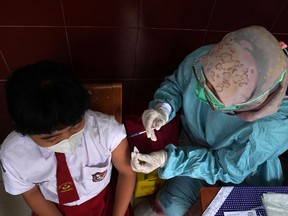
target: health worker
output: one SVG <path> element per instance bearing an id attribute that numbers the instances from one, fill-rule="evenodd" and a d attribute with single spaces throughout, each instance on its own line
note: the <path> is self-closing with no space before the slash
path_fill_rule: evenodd
<path id="1" fill-rule="evenodd" d="M 142 115 L 143 124 L 147 132 L 147 136 L 153 140 L 157 139 L 154 129 L 158 130 L 174 118 L 177 112 L 181 109 L 181 118 L 183 129 L 181 133 L 178 146 L 169 143 L 163 150 L 144 155 L 138 152 L 132 152 L 131 166 L 136 172 L 148 173 L 157 168 L 160 178 L 168 180 L 157 195 L 156 204 L 166 216 L 172 216 L 184 215 L 197 198 L 201 187 L 218 183 L 222 185 L 235 185 L 239 184 L 252 185 L 281 185 L 283 181 L 283 174 L 279 156 L 288 149 L 288 101 L 285 95 L 287 87 L 288 77 L 287 73 L 288 59 L 279 43 L 274 36 L 263 27 L 259 26 L 250 26 L 227 34 L 218 44 L 202 46 L 187 56 L 172 75 L 168 76 L 156 91 L 148 109 Z M 150 210 L 155 210 L 155 204 Z"/>

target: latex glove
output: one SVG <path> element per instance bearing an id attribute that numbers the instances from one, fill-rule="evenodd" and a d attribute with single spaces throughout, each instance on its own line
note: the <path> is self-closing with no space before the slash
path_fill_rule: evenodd
<path id="1" fill-rule="evenodd" d="M 136 152 L 134 147 L 134 152 L 131 152 L 131 167 L 135 172 L 139 172 L 147 174 L 160 167 L 162 168 L 165 164 L 167 160 L 167 152 L 164 150 L 162 150 L 150 153 L 151 154 L 142 154 L 137 151 Z"/>
<path id="2" fill-rule="evenodd" d="M 151 139 L 152 141 L 156 141 L 157 139 L 156 135 L 155 134 L 154 129 L 159 130 L 162 126 L 166 124 L 168 120 L 168 114 L 162 109 L 152 109 L 145 110 L 142 115 L 142 122 L 145 128 L 147 137 Z"/>

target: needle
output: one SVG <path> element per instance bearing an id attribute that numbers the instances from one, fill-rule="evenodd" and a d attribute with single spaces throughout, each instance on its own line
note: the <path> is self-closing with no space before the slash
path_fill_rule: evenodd
<path id="1" fill-rule="evenodd" d="M 134 137 L 140 135 L 147 132 L 146 131 L 145 129 L 144 131 L 138 132 L 131 135 L 126 138 L 129 138 Z"/>

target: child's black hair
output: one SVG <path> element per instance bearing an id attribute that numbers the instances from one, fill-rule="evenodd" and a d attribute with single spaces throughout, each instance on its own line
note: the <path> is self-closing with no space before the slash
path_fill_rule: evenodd
<path id="1" fill-rule="evenodd" d="M 9 77 L 5 85 L 7 106 L 8 106 L 8 111 L 14 123 L 16 131 L 24 135 L 26 135 L 50 133 L 58 129 L 73 125 L 80 121 L 85 112 L 88 108 L 89 102 L 89 94 L 72 72 L 72 71 L 60 63 L 49 61 L 41 61 L 34 64 L 31 64 L 17 70 Z"/>

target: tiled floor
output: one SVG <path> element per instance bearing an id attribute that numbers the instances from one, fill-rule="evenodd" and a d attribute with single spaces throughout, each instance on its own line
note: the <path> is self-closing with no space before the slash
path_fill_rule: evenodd
<path id="1" fill-rule="evenodd" d="M 29 216 L 31 215 L 31 211 L 23 199 L 22 196 L 13 196 L 5 192 L 2 180 L 1 173 L 0 175 L 0 215 L 3 216 Z"/>

